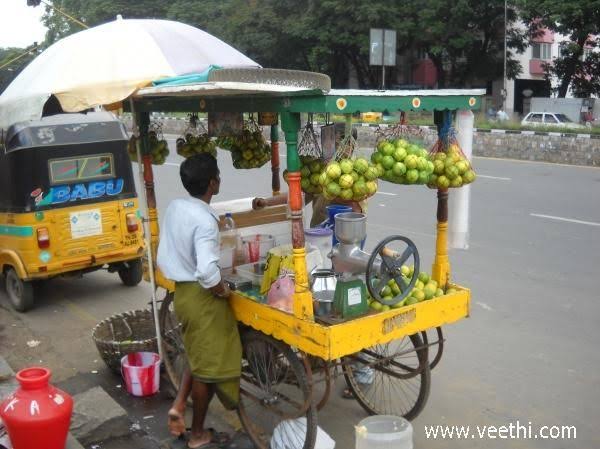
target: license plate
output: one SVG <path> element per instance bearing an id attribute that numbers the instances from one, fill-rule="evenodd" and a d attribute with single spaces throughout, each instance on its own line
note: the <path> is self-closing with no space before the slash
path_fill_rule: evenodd
<path id="1" fill-rule="evenodd" d="M 74 239 L 92 236 L 101 235 L 102 233 L 102 215 L 100 209 L 95 209 L 91 210 L 88 210 L 70 213 L 71 237 Z"/>

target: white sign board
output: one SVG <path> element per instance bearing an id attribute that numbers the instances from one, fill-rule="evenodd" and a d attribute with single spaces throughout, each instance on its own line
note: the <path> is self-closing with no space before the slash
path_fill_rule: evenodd
<path id="1" fill-rule="evenodd" d="M 97 208 L 92 210 L 88 210 L 70 213 L 71 236 L 73 239 L 91 236 L 100 235 L 102 234 L 102 220 L 101 211 Z"/>
<path id="2" fill-rule="evenodd" d="M 384 66 L 396 66 L 396 31 L 389 29 L 382 29 L 372 28 L 370 31 L 370 65 Z"/>

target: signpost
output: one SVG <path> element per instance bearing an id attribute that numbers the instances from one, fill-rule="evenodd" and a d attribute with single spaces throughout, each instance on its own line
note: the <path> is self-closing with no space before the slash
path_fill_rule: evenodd
<path id="1" fill-rule="evenodd" d="M 385 66 L 396 66 L 396 30 L 386 29 L 370 28 L 370 65 L 382 66 L 382 78 L 381 89 L 385 91 Z"/>

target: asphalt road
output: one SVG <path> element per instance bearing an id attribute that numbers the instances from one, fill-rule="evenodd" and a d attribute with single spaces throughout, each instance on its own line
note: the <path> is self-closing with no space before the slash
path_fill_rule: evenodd
<path id="1" fill-rule="evenodd" d="M 431 395 L 424 411 L 413 421 L 415 448 L 527 448 L 600 447 L 600 439 L 596 427 L 600 417 L 600 354 L 596 347 L 600 341 L 600 297 L 598 285 L 600 265 L 600 169 L 478 158 L 473 161 L 479 176 L 471 191 L 470 248 L 450 251 L 453 280 L 472 289 L 472 317 L 447 327 L 444 357 L 432 374 Z M 40 362 L 51 365 L 60 381 L 79 372 L 103 371 L 89 333 L 94 324 L 113 313 L 143 307 L 149 300 L 150 291 L 146 285 L 132 289 L 121 286 L 115 274 L 95 273 L 78 280 L 53 280 L 46 285 L 36 308 L 24 316 L 8 311 L 5 297 L 0 293 L 0 350 L 15 367 Z M 416 241 L 425 268 L 428 272 L 433 259 L 436 195 L 428 189 L 380 183 L 380 193 L 369 201 L 368 247 L 390 234 L 403 234 Z M 340 380 L 329 404 L 319 415 L 319 424 L 335 438 L 339 449 L 354 448 L 353 426 L 366 416 L 355 402 L 339 399 Z M 270 168 L 240 172 L 231 166 L 228 153 L 220 153 L 222 191 L 217 201 L 270 193 Z M 507 426 L 531 423 L 534 435 L 539 426 L 576 426 L 577 440 L 479 438 L 474 426 Z M 178 181 L 179 156 L 171 156 L 166 165 L 156 168 L 158 206 L 162 211 L 171 199 L 186 194 Z M 427 439 L 424 426 L 447 425 L 471 426 L 470 442 L 456 439 Z M 32 338 L 42 342 L 33 349 L 26 345 Z"/>

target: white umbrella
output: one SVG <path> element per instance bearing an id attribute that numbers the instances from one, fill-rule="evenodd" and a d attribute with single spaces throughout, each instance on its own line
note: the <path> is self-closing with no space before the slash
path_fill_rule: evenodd
<path id="1" fill-rule="evenodd" d="M 96 106 L 119 102 L 130 96 L 135 90 L 161 78 L 203 72 L 212 65 L 224 67 L 258 67 L 259 65 L 221 40 L 201 30 L 182 23 L 164 20 L 125 20 L 118 20 L 76 33 L 57 42 L 44 51 L 17 76 L 0 97 L 0 127 L 5 129 L 14 122 L 40 118 L 43 106 L 51 95 L 55 95 L 65 112 L 77 112 Z"/>

